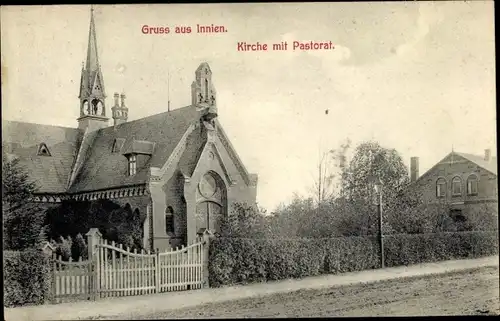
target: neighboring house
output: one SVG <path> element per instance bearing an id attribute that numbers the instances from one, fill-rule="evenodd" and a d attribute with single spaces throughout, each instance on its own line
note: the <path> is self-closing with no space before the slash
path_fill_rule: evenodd
<path id="1" fill-rule="evenodd" d="M 412 187 L 417 188 L 422 194 L 424 201 L 428 204 L 442 203 L 450 205 L 450 215 L 457 220 L 466 220 L 469 214 L 480 211 L 487 208 L 498 213 L 497 208 L 498 201 L 497 186 L 497 166 L 496 157 L 491 157 L 491 152 L 488 148 L 483 156 L 461 153 L 453 151 L 435 165 L 419 178 L 419 161 L 418 157 L 412 157 L 410 167 L 410 178 L 412 182 Z"/>
<path id="2" fill-rule="evenodd" d="M 108 110 L 103 79 L 97 53 L 97 44 L 93 13 L 91 10 L 90 27 L 86 63 L 81 72 L 81 84 L 79 92 L 79 109 L 78 128 L 72 128 L 2 120 L 3 148 L 9 155 L 19 157 L 22 165 L 26 167 L 31 178 L 37 182 L 40 189 L 34 201 L 42 203 L 58 203 L 65 199 L 89 200 L 110 199 L 122 205 L 128 204 L 135 210 L 146 214 L 144 225 L 144 247 L 153 249 L 174 247 L 194 241 L 200 229 L 218 230 L 218 218 L 222 215 L 227 215 L 233 202 L 244 202 L 253 205 L 256 199 L 257 175 L 248 173 L 235 151 L 217 118 L 217 98 L 212 79 L 212 72 L 207 63 L 202 63 L 195 73 L 195 79 L 191 87 L 192 105 L 170 111 L 168 105 L 165 112 L 136 120 L 128 121 L 128 107 L 125 102 L 125 95 L 114 93 L 114 104 L 111 110 L 113 125 L 109 126 Z"/>

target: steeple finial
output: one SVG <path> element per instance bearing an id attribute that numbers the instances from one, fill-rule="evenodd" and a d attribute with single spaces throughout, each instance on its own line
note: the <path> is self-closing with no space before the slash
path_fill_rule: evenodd
<path id="1" fill-rule="evenodd" d="M 99 65 L 97 49 L 97 43 L 95 26 L 94 17 L 94 8 L 91 4 L 91 15 L 89 31 L 89 35 L 87 52 L 86 69 L 90 71 L 95 71 L 99 69 Z"/>

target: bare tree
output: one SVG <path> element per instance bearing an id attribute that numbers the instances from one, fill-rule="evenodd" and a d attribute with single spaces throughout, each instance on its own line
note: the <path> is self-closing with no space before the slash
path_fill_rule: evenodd
<path id="1" fill-rule="evenodd" d="M 336 195 L 340 192 L 341 196 L 343 192 L 341 181 L 346 176 L 347 168 L 347 157 L 346 155 L 351 145 L 350 139 L 346 139 L 339 148 L 330 150 L 321 154 L 319 160 L 317 167 L 317 176 L 315 179 L 312 189 L 315 201 L 319 205 L 336 197 Z"/>

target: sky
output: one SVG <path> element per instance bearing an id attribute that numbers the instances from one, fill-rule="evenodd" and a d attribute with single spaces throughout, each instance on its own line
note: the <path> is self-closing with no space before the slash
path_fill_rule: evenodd
<path id="1" fill-rule="evenodd" d="M 205 60 L 210 65 L 218 98 L 219 120 L 248 171 L 259 175 L 257 200 L 262 207 L 272 210 L 281 203 L 290 201 L 294 193 L 307 196 L 314 181 L 320 153 L 339 146 L 348 137 L 354 145 L 373 139 L 384 147 L 397 149 L 407 166 L 412 156 L 419 156 L 421 175 L 452 150 L 482 155 L 487 147 L 496 155 L 496 132 L 494 8 L 492 1 L 447 1 L 443 2 L 376 2 L 322 3 L 98 5 L 94 10 L 99 55 L 107 96 L 107 107 L 112 106 L 113 92 L 126 92 L 130 121 L 166 111 L 169 97 L 172 109 L 188 106 L 191 101 L 190 87 L 196 68 Z M 78 93 L 81 67 L 86 55 L 90 17 L 90 6 L 1 6 L 1 25 L 2 119 L 75 127 L 79 113 Z M 237 43 L 242 42 L 273 45 L 288 40 L 289 51 L 237 51 Z M 158 27 L 191 26 L 194 32 L 187 34 L 142 34 L 143 25 Z M 291 51 L 293 41 L 333 42 L 334 50 Z M 227 33 L 196 34 L 196 24 L 225 26 Z"/>

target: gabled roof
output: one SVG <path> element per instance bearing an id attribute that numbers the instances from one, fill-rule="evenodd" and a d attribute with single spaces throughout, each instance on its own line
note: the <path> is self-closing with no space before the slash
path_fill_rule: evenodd
<path id="1" fill-rule="evenodd" d="M 415 181 L 410 184 L 411 185 L 419 181 L 429 173 L 430 173 L 441 163 L 447 159 L 452 157 L 456 155 L 476 164 L 478 166 L 490 172 L 495 175 L 497 175 L 497 166 L 496 157 L 492 158 L 490 162 L 485 161 L 483 157 L 481 156 L 471 154 L 452 151 L 428 170 Z"/>
<path id="2" fill-rule="evenodd" d="M 7 153 L 16 155 L 26 167 L 32 178 L 39 182 L 40 193 L 74 193 L 100 190 L 148 183 L 150 167 L 162 168 L 191 125 L 200 121 L 200 113 L 193 105 L 181 108 L 121 124 L 100 129 L 92 133 L 92 139 L 88 140 L 89 148 L 83 149 L 82 155 L 78 155 L 83 138 L 83 132 L 78 129 L 27 123 L 3 121 L 3 138 L 7 140 L 3 145 Z M 207 140 L 207 136 L 201 124 L 190 133 L 178 163 L 178 168 L 184 176 L 191 177 Z M 225 145 L 245 180 L 248 180 L 248 174 L 225 135 L 221 126 L 216 122 L 219 135 L 224 136 Z M 143 154 L 135 175 L 128 176 L 128 160 L 126 156 L 130 153 Z M 41 143 L 45 143 L 52 156 L 38 156 L 37 152 Z M 76 162 L 80 164 L 77 172 L 68 189 L 69 177 Z"/>
<path id="3" fill-rule="evenodd" d="M 190 125 L 199 119 L 199 113 L 191 106 L 181 108 L 140 119 L 101 129 L 97 133 L 92 145 L 84 157 L 84 164 L 68 192 L 76 192 L 97 190 L 130 185 L 147 183 L 149 175 L 149 166 L 162 167 Z M 137 173 L 131 177 L 127 175 L 128 160 L 123 154 L 129 147 L 139 149 L 145 148 L 152 152 L 147 161 L 146 165 L 137 169 Z M 111 149 L 116 138 L 125 138 L 121 153 L 113 153 Z M 154 143 L 154 149 L 150 150 L 151 144 Z M 149 143 L 143 143 L 138 141 L 145 141 Z"/>
<path id="4" fill-rule="evenodd" d="M 56 126 L 28 123 L 15 121 L 2 120 L 2 146 L 8 154 L 14 155 L 20 159 L 20 164 L 26 168 L 30 174 L 30 178 L 36 182 L 39 188 L 39 193 L 61 193 L 65 192 L 67 183 L 76 155 L 82 135 L 79 129 Z M 50 151 L 51 156 L 38 155 L 39 148 L 41 143 L 44 143 Z"/>
<path id="5" fill-rule="evenodd" d="M 179 161 L 178 166 L 181 172 L 184 176 L 191 177 L 195 169 L 201 155 L 204 147 L 207 141 L 206 133 L 204 136 L 200 126 L 192 132 L 187 138 L 186 146 L 183 152 Z"/>
<path id="6" fill-rule="evenodd" d="M 492 173 L 496 175 L 497 175 L 497 166 L 496 157 L 492 158 L 489 162 L 485 160 L 482 156 L 465 153 L 456 152 L 454 153 L 474 163 Z"/>

